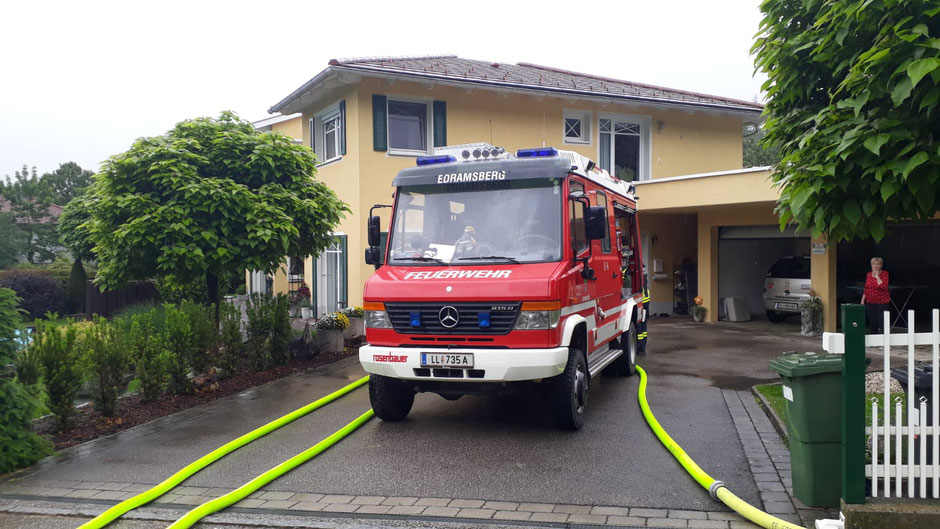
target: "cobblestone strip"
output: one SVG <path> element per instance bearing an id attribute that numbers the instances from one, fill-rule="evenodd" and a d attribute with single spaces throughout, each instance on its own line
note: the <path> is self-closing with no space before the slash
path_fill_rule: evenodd
<path id="1" fill-rule="evenodd" d="M 808 512 L 799 512 L 792 497 L 792 478 L 789 451 L 782 441 L 769 419 L 749 391 L 721 390 L 727 404 L 761 497 L 764 511 L 784 520 L 798 524 L 813 523 L 815 513 Z M 804 523 L 804 515 L 810 519 Z"/>
<path id="2" fill-rule="evenodd" d="M 601 526 L 718 529 L 752 529 L 758 526 L 743 521 L 733 513 L 614 506 L 537 503 L 522 503 L 490 500 L 408 497 L 364 496 L 333 494 L 297 493 L 286 491 L 259 490 L 233 506 L 241 509 L 317 513 L 322 516 L 339 513 L 354 517 L 358 514 L 371 516 L 434 517 L 458 521 L 462 519 L 562 523 L 577 525 Z M 45 498 L 68 498 L 79 504 L 83 499 L 115 501 L 129 498 L 153 486 L 147 484 L 88 482 L 32 482 L 28 487 L 12 482 L 0 484 L 0 495 Z M 224 488 L 187 487 L 175 489 L 157 499 L 154 503 L 191 506 L 201 504 L 230 491 Z M 0 512 L 5 511 L 0 500 Z"/>

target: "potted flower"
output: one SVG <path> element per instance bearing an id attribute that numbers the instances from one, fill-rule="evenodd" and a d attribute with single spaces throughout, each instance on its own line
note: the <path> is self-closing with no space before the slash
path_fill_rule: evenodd
<path id="1" fill-rule="evenodd" d="M 365 335 L 364 326 L 364 312 L 362 307 L 357 306 L 346 308 L 341 311 L 349 320 L 349 325 L 345 332 L 345 337 L 348 339 L 354 339 Z"/>
<path id="2" fill-rule="evenodd" d="M 295 291 L 291 292 L 289 296 L 289 301 L 291 309 L 291 317 L 297 317 L 302 316 L 301 311 L 305 301 L 308 307 L 310 303 L 310 290 L 306 283 L 301 283 L 300 287 Z"/>
<path id="3" fill-rule="evenodd" d="M 815 292 L 812 288 L 809 292 L 809 299 L 803 302 L 801 306 L 801 334 L 804 336 L 819 336 L 822 332 L 822 302 Z"/>
<path id="4" fill-rule="evenodd" d="M 300 302 L 300 306 L 301 318 L 305 320 L 312 318 L 313 314 L 313 309 L 309 300 L 304 300 Z"/>
<path id="5" fill-rule="evenodd" d="M 690 308 L 690 313 L 692 316 L 694 321 L 699 322 L 703 322 L 705 317 L 707 313 L 707 308 L 703 304 L 703 298 L 697 295 L 693 300 L 695 304 Z"/>
<path id="6" fill-rule="evenodd" d="M 343 313 L 331 313 L 322 317 L 316 321 L 315 326 L 317 330 L 317 340 L 318 350 L 329 352 L 343 352 L 345 347 L 344 340 L 344 331 L 349 325 L 349 320 Z"/>

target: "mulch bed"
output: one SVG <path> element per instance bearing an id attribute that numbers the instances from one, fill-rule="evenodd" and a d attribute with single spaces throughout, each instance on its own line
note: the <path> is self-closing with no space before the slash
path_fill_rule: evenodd
<path id="1" fill-rule="evenodd" d="M 147 403 L 141 402 L 140 394 L 131 394 L 119 399 L 118 410 L 113 418 L 104 417 L 91 405 L 80 407 L 70 421 L 70 428 L 57 432 L 54 417 L 48 416 L 34 421 L 33 428 L 35 432 L 53 442 L 55 450 L 60 450 L 104 436 L 116 433 L 153 420 L 261 385 L 287 376 L 331 363 L 358 354 L 358 344 L 341 353 L 329 353 L 323 352 L 311 357 L 294 358 L 288 365 L 275 367 L 264 371 L 239 374 L 229 378 L 211 381 L 198 385 L 190 395 L 167 395 L 155 401 Z"/>

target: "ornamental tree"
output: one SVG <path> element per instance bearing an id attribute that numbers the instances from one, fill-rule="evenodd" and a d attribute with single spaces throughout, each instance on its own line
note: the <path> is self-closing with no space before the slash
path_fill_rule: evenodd
<path id="1" fill-rule="evenodd" d="M 803 1 L 765 0 L 761 6 L 764 16 L 755 46 L 757 68 L 766 73 L 766 146 L 779 149 L 781 158 L 771 177 L 782 193 L 777 208 L 782 226 L 792 222 L 816 235 L 827 233 L 831 241 L 871 237 L 878 241 L 885 237 L 887 220 L 919 220 L 933 217 L 940 209 L 940 118 L 940 0 L 809 0 Z"/>
<path id="2" fill-rule="evenodd" d="M 249 269 L 273 272 L 288 255 L 316 255 L 328 246 L 332 238 L 330 233 L 348 209 L 324 183 L 314 180 L 316 159 L 312 151 L 278 132 L 261 133 L 232 113 L 224 111 L 218 119 L 200 118 L 181 122 L 163 136 L 138 139 L 128 151 L 106 160 L 89 191 L 91 218 L 85 224 L 98 264 L 96 282 L 107 288 L 118 287 L 129 280 L 158 277 L 173 285 L 183 286 L 199 278 L 205 279 L 210 301 L 217 304 L 219 297 L 218 281 L 223 272 L 237 273 Z"/>

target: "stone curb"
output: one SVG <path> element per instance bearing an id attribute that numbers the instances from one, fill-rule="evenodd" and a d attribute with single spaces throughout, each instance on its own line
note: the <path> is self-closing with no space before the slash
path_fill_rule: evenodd
<path id="1" fill-rule="evenodd" d="M 777 432 L 784 442 L 788 445 L 789 439 L 786 426 L 784 422 L 777 414 L 769 402 L 756 388 L 756 386 L 752 386 L 751 389 L 752 394 L 757 398 L 759 403 Z"/>

